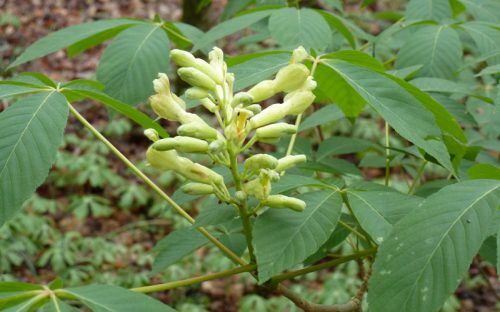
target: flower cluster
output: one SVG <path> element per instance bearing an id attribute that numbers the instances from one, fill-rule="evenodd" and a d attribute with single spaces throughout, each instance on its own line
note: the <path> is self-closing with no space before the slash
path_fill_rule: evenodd
<path id="1" fill-rule="evenodd" d="M 156 94 L 149 98 L 153 110 L 162 118 L 180 123 L 175 137 L 160 139 L 154 129 L 145 130 L 145 134 L 154 142 L 147 151 L 148 162 L 154 167 L 166 170 L 172 170 L 191 181 L 182 187 L 183 192 L 197 195 L 214 194 L 223 202 L 240 204 L 250 197 L 256 198 L 259 202 L 259 207 L 286 208 L 301 211 L 305 208 L 305 203 L 298 199 L 282 195 L 271 195 L 271 182 L 278 180 L 285 170 L 306 161 L 305 155 L 289 155 L 279 159 L 267 154 L 256 154 L 245 159 L 242 173 L 238 169 L 238 160 L 255 142 L 274 143 L 282 137 L 297 133 L 297 126 L 280 121 L 286 116 L 302 114 L 313 102 L 315 97 L 312 91 L 317 85 L 310 75 L 309 69 L 301 62 L 310 57 L 301 46 L 293 52 L 290 64 L 279 70 L 274 79 L 261 81 L 246 92 L 233 93 L 234 75 L 227 72 L 227 66 L 223 59 L 223 51 L 215 47 L 209 54 L 209 62 L 194 57 L 191 53 L 175 49 L 171 51 L 171 58 L 179 67 L 177 72 L 180 78 L 191 86 L 185 93 L 186 98 L 196 100 L 216 117 L 220 127 L 215 128 L 197 115 L 187 111 L 183 100 L 171 92 L 169 80 L 166 74 L 160 73 L 153 83 Z M 202 153 L 207 155 L 215 162 L 231 169 L 235 184 L 235 192 L 231 193 L 222 176 L 211 169 L 178 154 L 181 153 Z M 259 103 L 281 92 L 285 93 L 283 103 L 272 104 L 263 110 Z"/>

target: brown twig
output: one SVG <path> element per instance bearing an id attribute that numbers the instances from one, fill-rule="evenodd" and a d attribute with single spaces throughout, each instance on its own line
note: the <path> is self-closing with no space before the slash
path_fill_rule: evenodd
<path id="1" fill-rule="evenodd" d="M 354 297 L 344 304 L 328 305 L 324 305 L 312 303 L 301 297 L 280 283 L 276 289 L 283 295 L 293 302 L 296 306 L 300 308 L 306 312 L 350 312 L 359 311 L 361 306 L 361 302 L 358 298 Z"/>

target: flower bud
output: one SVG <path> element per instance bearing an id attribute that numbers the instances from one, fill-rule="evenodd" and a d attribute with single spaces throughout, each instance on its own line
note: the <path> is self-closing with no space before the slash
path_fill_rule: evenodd
<path id="1" fill-rule="evenodd" d="M 274 90 L 277 92 L 282 92 L 280 91 L 289 92 L 294 91 L 303 85 L 310 73 L 308 69 L 305 65 L 301 64 L 291 64 L 279 70 L 274 81 L 275 81 Z"/>
<path id="2" fill-rule="evenodd" d="M 231 106 L 234 108 L 240 104 L 244 105 L 242 106 L 247 106 L 253 103 L 253 97 L 249 94 L 245 92 L 238 92 L 234 97 L 231 103 Z"/>
<path id="3" fill-rule="evenodd" d="M 217 137 L 217 131 L 208 125 L 205 122 L 201 122 L 192 122 L 181 125 L 177 130 L 178 135 L 192 137 L 204 140 L 215 140 Z"/>
<path id="4" fill-rule="evenodd" d="M 270 179 L 264 180 L 263 180 L 259 177 L 258 177 L 244 184 L 243 189 L 246 194 L 254 197 L 260 200 L 264 200 L 267 196 L 269 196 L 271 190 L 271 186 Z"/>
<path id="5" fill-rule="evenodd" d="M 184 193 L 192 195 L 205 195 L 214 193 L 214 189 L 212 185 L 202 183 L 198 183 L 192 182 L 193 183 L 189 183 L 182 185 L 181 189 Z"/>
<path id="6" fill-rule="evenodd" d="M 181 166 L 177 171 L 188 179 L 197 182 L 208 184 L 214 183 L 215 184 L 219 184 L 223 182 L 223 177 L 212 170 L 202 165 L 193 162 L 187 158 L 179 157 L 183 160 L 187 160 L 190 162 L 184 161 L 180 164 L 185 166 Z"/>
<path id="7" fill-rule="evenodd" d="M 276 94 L 275 87 L 275 82 L 271 80 L 264 80 L 254 86 L 249 90 L 247 92 L 249 95 L 253 97 L 253 102 L 255 103 L 260 102 L 271 97 L 275 94 Z"/>
<path id="8" fill-rule="evenodd" d="M 213 113 L 216 111 L 217 111 L 218 107 L 213 101 L 208 98 L 202 98 L 204 99 L 200 99 L 200 103 L 209 111 Z"/>
<path id="9" fill-rule="evenodd" d="M 262 139 L 266 140 L 267 139 L 280 138 L 287 135 L 295 134 L 297 131 L 297 126 L 285 123 L 275 123 L 277 124 L 273 124 L 262 127 L 257 129 L 256 132 L 257 139 Z"/>
<path id="10" fill-rule="evenodd" d="M 215 153 L 222 152 L 225 147 L 226 147 L 226 143 L 225 141 L 221 139 L 217 139 L 209 144 L 209 150 L 211 153 Z"/>
<path id="11" fill-rule="evenodd" d="M 284 118 L 287 114 L 287 106 L 280 104 L 273 104 L 264 109 L 264 110 L 250 119 L 250 125 L 252 129 L 258 128 L 275 122 Z"/>
<path id="12" fill-rule="evenodd" d="M 271 208 L 286 208 L 301 212 L 305 209 L 306 205 L 307 204 L 303 201 L 299 199 L 283 195 L 269 195 L 263 202 L 262 200 L 262 204 Z"/>
<path id="13" fill-rule="evenodd" d="M 276 172 L 281 172 L 298 164 L 306 162 L 306 156 L 304 155 L 290 155 L 282 158 L 278 160 L 278 165 L 275 169 Z"/>
<path id="14" fill-rule="evenodd" d="M 266 154 L 257 154 L 252 156 L 245 160 L 244 164 L 245 168 L 245 170 L 252 172 L 252 171 L 256 171 L 262 169 L 272 169 L 276 168 L 278 164 L 278 160 L 274 157 L 270 155 Z"/>
<path id="15" fill-rule="evenodd" d="M 153 80 L 153 84 L 155 92 L 159 94 L 163 94 L 169 96 L 171 95 L 170 86 L 169 80 L 167 75 L 164 73 L 158 73 L 158 79 Z"/>
<path id="16" fill-rule="evenodd" d="M 155 129 L 149 128 L 144 131 L 144 135 L 149 139 L 154 142 L 157 142 L 155 141 L 159 140 L 159 136 L 157 131 Z"/>
<path id="17" fill-rule="evenodd" d="M 193 86 L 202 88 L 210 90 L 214 90 L 216 85 L 214 81 L 208 76 L 199 70 L 193 67 L 184 67 L 177 70 L 178 74 L 181 79 Z"/>
<path id="18" fill-rule="evenodd" d="M 181 109 L 185 111 L 186 109 L 186 105 L 184 101 L 175 94 L 171 93 L 172 97 L 174 100 L 178 105 Z"/>
<path id="19" fill-rule="evenodd" d="M 204 153 L 208 151 L 208 143 L 202 140 L 190 137 L 182 136 L 178 136 L 173 138 L 168 138 L 159 140 L 152 145 L 153 148 L 160 151 L 164 151 L 174 149 L 180 152 L 193 153 Z"/>
<path id="20" fill-rule="evenodd" d="M 236 199 L 241 202 L 243 202 L 247 200 L 247 194 L 245 192 L 241 191 L 237 191 L 235 194 Z"/>
<path id="21" fill-rule="evenodd" d="M 205 61 L 201 59 L 197 58 L 196 60 L 195 58 L 195 64 L 192 66 L 194 67 L 202 72 L 208 76 L 214 81 L 218 84 L 222 84 L 223 80 L 222 76 L 221 71 L 217 71 L 215 68 Z"/>
<path id="22" fill-rule="evenodd" d="M 294 50 L 292 54 L 291 62 L 292 64 L 296 63 L 300 63 L 306 59 L 309 55 L 303 46 L 300 46 Z"/>
<path id="23" fill-rule="evenodd" d="M 314 94 L 310 91 L 296 91 L 291 97 L 287 98 L 283 104 L 286 105 L 286 109 L 288 114 L 292 114 L 294 115 L 303 113 L 313 102 L 315 98 Z"/>
<path id="24" fill-rule="evenodd" d="M 261 112 L 262 110 L 261 106 L 258 104 L 254 104 L 247 106 L 246 109 L 254 113 L 254 115 L 255 115 Z"/>
<path id="25" fill-rule="evenodd" d="M 193 87 L 188 89 L 187 89 L 185 93 L 186 98 L 196 100 L 202 99 L 207 97 L 209 91 L 206 89 L 201 88 L 197 87 Z"/>
<path id="26" fill-rule="evenodd" d="M 177 159 L 178 157 L 176 151 L 171 150 L 169 151 L 158 151 L 150 146 L 146 153 L 146 157 L 150 165 L 156 168 L 165 170 L 169 169 L 170 170 L 175 168 L 177 163 Z"/>
<path id="27" fill-rule="evenodd" d="M 250 110 L 238 108 L 235 110 L 236 114 L 236 125 L 238 133 L 238 136 L 245 128 L 247 119 L 253 116 L 254 114 Z"/>
<path id="28" fill-rule="evenodd" d="M 189 67 L 194 65 L 195 63 L 196 58 L 190 53 L 186 51 L 177 49 L 174 49 L 170 51 L 170 56 L 171 60 L 179 66 L 184 67 Z"/>
<path id="29" fill-rule="evenodd" d="M 162 118 L 172 121 L 179 121 L 182 117 L 185 112 L 172 97 L 168 96 L 164 94 L 157 94 L 150 97 L 149 98 L 150 103 L 152 107 L 156 114 Z"/>
<path id="30" fill-rule="evenodd" d="M 220 77 L 222 77 L 225 75 L 223 74 L 227 72 L 227 66 L 225 62 L 224 61 L 224 56 L 223 52 L 220 48 L 216 47 L 214 47 L 211 52 L 208 53 L 208 57 L 210 62 L 210 64 L 215 70 Z M 226 74 L 226 78 L 227 80 L 227 76 Z"/>

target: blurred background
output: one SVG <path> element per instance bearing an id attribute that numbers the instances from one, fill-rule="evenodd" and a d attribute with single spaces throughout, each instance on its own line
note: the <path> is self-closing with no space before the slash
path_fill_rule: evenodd
<path id="1" fill-rule="evenodd" d="M 42 284 L 60 276 L 68 286 L 94 282 L 133 287 L 179 279 L 230 268 L 232 263 L 210 247 L 204 247 L 162 273 L 152 276 L 149 272 L 153 259 L 152 248 L 156 242 L 172 230 L 189 225 L 133 176 L 113 155 L 74 120 L 70 120 L 63 145 L 47 180 L 27 203 L 22 213 L 0 229 L 0 280 L 19 280 Z M 26 47 L 52 31 L 68 26 L 101 19 L 128 17 L 151 19 L 157 14 L 164 20 L 179 21 L 193 25 L 204 31 L 220 22 L 226 0 L 201 1 L 191 0 L 140 1 L 72 0 L 0 0 L 0 73 L 4 79 L 14 74 L 3 71 Z M 155 295 L 180 311 L 296 311 L 295 307 L 287 299 L 257 290 L 249 276 L 242 275 L 161 293 Z M 149 144 L 141 129 L 126 119 L 115 115 L 109 116 L 105 106 L 88 101 L 77 103 L 78 109 L 126 155 L 154 178 L 171 195 L 182 181 L 170 173 L 160 173 L 145 166 L 144 152 Z M 361 282 L 358 262 L 352 262 L 330 270 L 309 274 L 293 281 L 292 288 L 314 302 L 329 304 L 347 301 L 355 293 Z M 498 285 L 493 268 L 478 257 L 457 292 L 448 301 L 442 311 L 494 311 L 498 299 L 494 289 Z M 16 71 L 36 71 L 44 73 L 54 80 L 67 81 L 78 78 L 93 79 L 100 55 L 107 44 L 93 48 L 73 58 L 68 58 L 64 50 L 20 66 Z M 346 1 L 301 1 L 301 5 L 331 9 L 340 4 L 348 15 L 357 15 L 356 21 L 369 33 L 376 34 L 391 23 L 369 21 L 369 16 L 388 10 L 404 10 L 407 1 L 397 0 L 376 1 L 361 10 L 361 1 Z M 366 115 L 354 125 L 348 122 L 340 122 L 324 130 L 367 138 L 381 137 L 381 121 Z M 239 34 L 224 38 L 224 51 L 230 55 L 256 51 L 266 44 L 242 43 Z M 362 168 L 362 175 L 370 180 L 383 176 L 383 168 Z M 209 203 L 195 202 L 184 205 L 192 215 Z M 435 173 L 436 168 L 429 165 L 426 173 L 429 178 Z M 348 252 L 350 247 L 347 243 L 338 249 Z M 151 111 L 143 106 L 138 108 L 152 116 Z M 1 112 L 8 104 L 0 101 Z M 258 1 L 256 2 L 283 3 L 279 1 Z M 348 161 L 359 162 L 353 155 Z"/>

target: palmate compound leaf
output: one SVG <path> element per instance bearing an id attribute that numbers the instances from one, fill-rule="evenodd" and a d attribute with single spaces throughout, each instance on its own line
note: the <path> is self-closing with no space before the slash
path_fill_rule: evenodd
<path id="1" fill-rule="evenodd" d="M 368 299 L 371 312 L 428 312 L 437 311 L 458 285 L 485 238 L 489 235 L 489 226 L 500 203 L 500 181 L 490 180 L 471 180 L 447 186 L 430 196 L 417 208 L 413 210 L 395 225 L 392 232 L 380 247 L 373 268 L 373 275 L 370 281 Z"/>
<path id="2" fill-rule="evenodd" d="M 340 215 L 342 200 L 337 191 L 319 191 L 302 194 L 298 197 L 306 202 L 307 206 L 303 212 L 298 212 L 287 209 L 270 209 L 257 218 L 253 230 L 253 240 L 257 261 L 260 282 L 264 282 L 274 275 L 279 273 L 303 261 L 309 256 L 318 250 L 328 239 L 334 230 Z"/>
<path id="3" fill-rule="evenodd" d="M 100 312 L 135 312 L 139 311 L 158 312 L 173 312 L 175 310 L 157 300 L 154 299 L 144 294 L 134 292 L 124 288 L 110 285 L 94 285 L 96 284 L 79 287 L 62 289 L 61 291 L 76 297 L 77 299 L 81 301 L 93 311 Z"/>
<path id="4" fill-rule="evenodd" d="M 350 90 L 350 93 L 355 94 L 361 101 L 365 101 L 385 119 L 398 134 L 424 150 L 436 159 L 440 164 L 451 172 L 454 172 L 446 147 L 442 141 L 441 129 L 436 124 L 436 118 L 447 110 L 436 112 L 430 110 L 424 105 L 420 96 L 414 95 L 412 91 L 407 89 L 397 81 L 395 77 L 389 77 L 383 73 L 375 71 L 369 68 L 348 63 L 341 60 L 324 60 L 318 67 L 315 77 L 318 83 L 318 88 L 328 83 L 328 75 L 333 73 L 337 75 Z M 329 92 L 333 94 L 337 91 L 338 87 L 333 86 Z M 452 122 L 445 119 L 446 123 Z"/>
<path id="5" fill-rule="evenodd" d="M 39 93 L 22 99 L 0 114 L 0 163 L 0 226 L 13 216 L 23 203 L 45 179 L 51 166 L 55 160 L 57 149 L 61 142 L 68 115 L 68 107 L 65 97 L 54 91 L 49 93 Z"/>
<path id="6" fill-rule="evenodd" d="M 106 49 L 99 63 L 96 74 L 98 81 L 102 82 L 105 86 L 104 92 L 112 97 L 131 105 L 136 105 L 154 93 L 152 81 L 156 78 L 159 72 L 166 72 L 169 64 L 169 40 L 167 35 L 160 25 L 152 24 L 146 24 L 133 27 L 124 31 L 117 36 Z"/>

